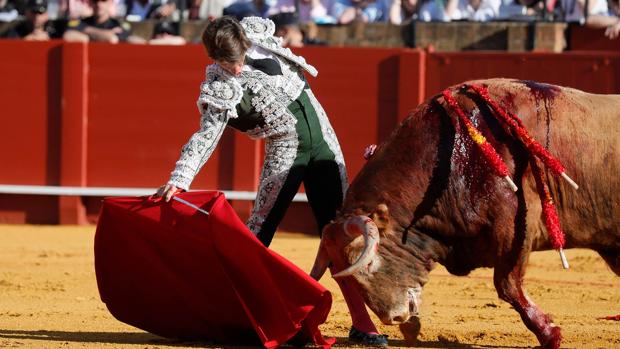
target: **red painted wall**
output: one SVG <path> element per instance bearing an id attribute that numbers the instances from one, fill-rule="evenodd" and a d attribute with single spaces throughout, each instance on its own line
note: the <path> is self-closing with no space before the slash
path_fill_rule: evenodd
<path id="1" fill-rule="evenodd" d="M 0 184 L 20 184 L 53 185 L 58 184 L 59 177 L 60 107 L 60 82 L 61 42 L 43 42 L 3 41 L 0 45 L 2 64 L 0 64 L 1 90 L 0 96 L 1 116 L 0 158 L 2 162 L 2 171 L 0 171 Z"/>
<path id="2" fill-rule="evenodd" d="M 364 163 L 363 150 L 368 145 L 385 139 L 397 123 L 398 117 L 397 103 L 398 97 L 398 75 L 399 49 L 355 48 L 336 48 L 328 49 L 316 47 L 296 51 L 319 70 L 319 75 L 315 78 L 310 77 L 309 81 L 318 100 L 322 103 L 339 138 L 350 177 L 358 172 Z"/>
<path id="3" fill-rule="evenodd" d="M 620 51 L 620 41 L 616 39 L 611 40 L 605 37 L 605 29 L 594 29 L 577 24 L 571 24 L 568 31 L 568 49 L 572 51 Z"/>
<path id="4" fill-rule="evenodd" d="M 469 80 L 496 77 L 511 78 L 544 82 L 577 88 L 594 93 L 620 93 L 620 53 L 604 52 L 599 53 L 587 52 L 577 53 L 472 53 L 434 53 L 428 55 L 426 65 L 426 96 L 432 96 L 448 86 Z"/>
<path id="5" fill-rule="evenodd" d="M 129 187 L 155 187 L 165 182 L 183 145 L 198 127 L 200 115 L 196 106 L 200 84 L 204 78 L 204 67 L 209 63 L 203 49 L 196 45 L 184 46 L 174 50 L 161 46 L 143 46 L 92 44 L 89 50 L 87 172 L 87 186 L 116 186 L 120 183 Z M 217 151 L 204 170 L 210 176 L 199 176 L 194 186 L 213 188 L 219 187 L 217 170 L 221 151 Z M 218 149 L 228 151 L 223 146 Z"/>
<path id="6" fill-rule="evenodd" d="M 0 68 L 1 85 L 0 90 L 0 128 L 2 132 L 0 139 L 0 184 L 59 185 L 60 147 L 61 89 L 60 66 L 62 58 L 62 42 L 43 42 L 1 41 L 0 46 L 2 61 Z M 25 222 L 54 224 L 58 222 L 58 199 L 53 197 L 40 197 L 24 195 L 0 195 L 0 223 Z"/>
<path id="7" fill-rule="evenodd" d="M 0 41 L 3 63 L 0 68 L 4 83 L 0 95 L 2 128 L 6 131 L 0 139 L 0 156 L 4 165 L 0 175 L 0 184 L 135 187 L 155 188 L 166 181 L 182 147 L 198 126 L 199 116 L 195 103 L 208 59 L 202 48 L 196 45 L 177 47 L 126 45 L 47 43 Z M 309 47 L 296 50 L 320 71 L 317 78 L 308 77 L 313 90 L 325 108 L 339 137 L 351 180 L 364 164 L 362 153 L 366 145 L 383 141 L 411 108 L 450 85 L 477 78 L 504 77 L 535 80 L 580 88 L 592 92 L 617 94 L 620 90 L 620 52 L 550 54 L 534 53 L 515 54 L 495 53 L 427 53 L 419 50 L 399 49 Z M 215 153 L 196 179 L 193 188 L 232 190 L 255 190 L 261 165 L 262 142 L 255 142 L 238 133 L 227 131 Z M 31 223 L 82 223 L 95 220 L 99 205 L 98 198 L 44 197 L 17 195 L 0 195 L 0 222 Z M 294 204 L 281 228 L 291 230 L 314 231 L 314 223 L 306 204 Z M 242 217 L 247 216 L 251 207 L 250 202 L 235 202 L 234 206 Z"/>

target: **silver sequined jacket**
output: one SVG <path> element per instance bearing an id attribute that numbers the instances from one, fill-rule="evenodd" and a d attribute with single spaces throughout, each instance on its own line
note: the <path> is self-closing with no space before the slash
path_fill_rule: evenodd
<path id="1" fill-rule="evenodd" d="M 294 136 L 296 119 L 286 107 L 293 101 L 298 98 L 304 89 L 305 83 L 301 74 L 302 69 L 313 76 L 317 76 L 317 70 L 305 62 L 304 58 L 296 55 L 281 45 L 282 39 L 273 36 L 275 29 L 274 23 L 270 20 L 257 17 L 246 17 L 240 22 L 253 45 L 246 54 L 252 58 L 262 58 L 261 53 L 268 53 L 279 62 L 282 69 L 282 75 L 268 75 L 259 70 L 244 69 L 240 76 L 233 76 L 214 63 L 206 68 L 206 80 L 202 83 L 197 103 L 201 116 L 200 129 L 193 135 L 184 147 L 168 182 L 176 187 L 187 190 L 195 176 L 213 152 L 229 120 L 238 117 L 236 108 L 242 99 L 244 90 L 250 90 L 253 96 L 251 102 L 252 106 L 263 118 L 261 126 L 245 131 L 248 136 L 255 139 L 273 139 L 284 138 L 290 135 Z M 330 140 L 338 150 L 337 156 L 344 167 L 344 162 L 336 139 L 323 111 L 327 130 L 331 135 Z M 309 89 L 312 101 L 318 103 Z"/>

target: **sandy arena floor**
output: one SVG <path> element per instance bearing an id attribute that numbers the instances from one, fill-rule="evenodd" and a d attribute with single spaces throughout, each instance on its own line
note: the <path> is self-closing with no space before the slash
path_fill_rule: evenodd
<path id="1" fill-rule="evenodd" d="M 113 318 L 99 298 L 93 264 L 93 245 L 94 227 L 31 226 L 0 225 L 0 348 L 131 348 L 152 349 L 156 348 L 213 347 L 206 343 L 180 343 L 158 337 L 121 323 Z M 532 299 L 548 313 L 563 330 L 565 348 L 620 348 L 620 322 L 596 319 L 603 316 L 620 314 L 620 278 L 616 277 L 595 253 L 585 250 L 568 250 L 567 254 L 572 268 L 567 271 L 562 270 L 557 252 L 533 253 L 526 279 L 526 285 Z M 529 348 L 538 346 L 535 336 L 525 328 L 516 312 L 506 303 L 497 298 L 491 279 L 492 269 L 479 269 L 467 277 L 450 276 L 441 266 L 433 272 L 423 294 L 422 325 L 419 348 Z M 319 239 L 296 234 L 278 233 L 272 248 L 307 271 L 311 268 Z M 344 301 L 332 279 L 327 276 L 320 281 L 333 292 L 334 305 L 327 322 L 321 327 L 324 335 L 336 337 L 338 347 L 348 347 L 346 338 L 350 324 Z M 404 345 L 397 327 L 381 326 L 381 330 L 389 335 L 391 348 Z"/>

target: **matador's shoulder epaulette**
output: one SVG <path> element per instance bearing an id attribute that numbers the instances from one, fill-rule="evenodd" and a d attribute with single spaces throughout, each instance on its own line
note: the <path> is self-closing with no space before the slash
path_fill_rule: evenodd
<path id="1" fill-rule="evenodd" d="M 243 88 L 236 78 L 216 64 L 210 64 L 207 68 L 205 81 L 201 84 L 200 93 L 197 103 L 200 112 L 204 114 L 207 104 L 221 110 L 227 110 L 229 117 L 234 118 L 238 116 L 236 112 L 236 107 L 243 97 Z"/>
<path id="2" fill-rule="evenodd" d="M 273 36 L 275 32 L 275 23 L 269 19 L 258 17 L 245 17 L 240 22 L 247 36 L 254 44 L 275 54 L 291 62 L 305 70 L 314 77 L 318 75 L 317 69 L 311 65 L 307 63 L 303 57 L 293 54 L 289 48 L 282 47 L 282 38 Z"/>

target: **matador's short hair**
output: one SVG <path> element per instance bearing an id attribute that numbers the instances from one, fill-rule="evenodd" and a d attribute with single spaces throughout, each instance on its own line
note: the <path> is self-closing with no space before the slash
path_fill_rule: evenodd
<path id="1" fill-rule="evenodd" d="M 232 63 L 237 62 L 243 59 L 247 50 L 252 46 L 251 42 L 247 37 L 243 28 L 239 22 L 233 17 L 227 16 L 223 16 L 212 21 L 208 24 L 202 36 L 202 41 L 210 57 L 214 60 L 220 60 Z"/>

